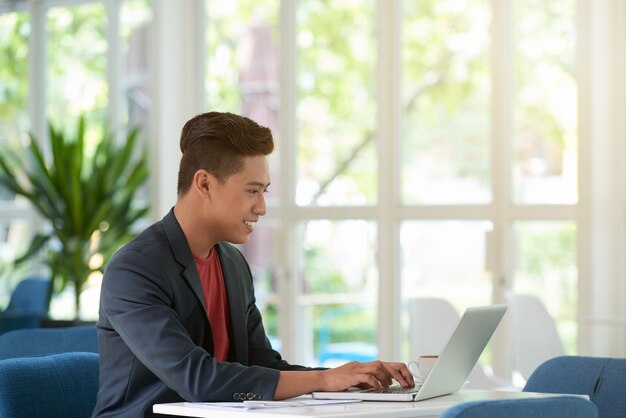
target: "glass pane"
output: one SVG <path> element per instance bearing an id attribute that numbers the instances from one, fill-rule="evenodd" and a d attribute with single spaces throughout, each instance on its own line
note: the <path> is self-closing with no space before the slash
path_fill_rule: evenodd
<path id="1" fill-rule="evenodd" d="M 351 205 L 374 204 L 377 199 L 377 167 L 375 138 L 376 122 L 376 104 L 375 87 L 376 73 L 375 2 L 371 0 L 362 1 L 338 0 L 333 2 L 307 1 L 298 3 L 296 37 L 298 50 L 297 67 L 297 88 L 299 101 L 297 107 L 298 136 L 297 142 L 296 204 L 301 205 Z"/>
<path id="2" fill-rule="evenodd" d="M 0 55 L 0 147 L 6 146 L 17 149 L 20 147 L 21 140 L 28 130 L 30 125 L 27 110 L 28 88 L 28 40 L 30 33 L 29 15 L 23 11 L 10 13 L 0 14 Z M 13 193 L 0 186 L 0 201 L 13 201 L 15 197 Z"/>
<path id="3" fill-rule="evenodd" d="M 301 350 L 314 350 L 306 355 L 307 364 L 316 362 L 326 365 L 333 365 L 351 360 L 371 361 L 377 356 L 376 339 L 377 316 L 376 301 L 378 282 L 378 268 L 376 262 L 376 248 L 377 230 L 374 222 L 359 220 L 334 221 L 330 220 L 312 220 L 298 225 L 302 246 L 300 273 L 302 288 L 298 303 L 299 314 L 303 319 L 302 323 L 307 327 L 303 332 L 312 338 L 312 344 L 302 344 Z"/>
<path id="4" fill-rule="evenodd" d="M 262 219 L 255 227 L 249 241 L 244 245 L 238 246 L 249 263 L 254 281 L 256 301 L 263 318 L 263 323 L 267 334 L 274 348 L 280 351 L 281 345 L 278 332 L 279 326 L 279 304 L 276 273 L 274 268 L 276 247 L 281 244 L 277 241 L 282 237 L 279 224 L 269 219 Z"/>
<path id="5" fill-rule="evenodd" d="M 452 1 L 420 1 L 408 0 L 403 2 L 402 62 L 403 80 L 403 129 L 401 161 L 401 198 L 405 204 L 472 204 L 489 202 L 491 198 L 489 137 L 490 95 L 489 52 L 490 2 L 486 0 Z"/>
<path id="6" fill-rule="evenodd" d="M 486 243 L 487 235 L 492 229 L 492 224 L 487 221 L 449 221 L 403 221 L 400 227 L 402 300 L 405 307 L 409 298 L 420 297 L 432 297 L 445 299 L 453 305 L 459 315 L 468 307 L 491 304 L 492 287 L 491 276 L 486 267 Z M 408 313 L 404 322 L 406 338 L 402 342 L 403 353 L 408 359 L 410 351 Z"/>
<path id="7" fill-rule="evenodd" d="M 47 117 L 67 132 L 74 132 L 76 128 L 76 116 L 84 113 L 88 113 L 88 128 L 99 130 L 106 120 L 106 110 L 108 102 L 108 87 L 106 77 L 106 60 L 107 44 L 105 36 L 106 18 L 105 10 L 102 4 L 93 3 L 68 7 L 55 7 L 50 9 L 47 16 L 48 41 L 47 50 Z"/>
<path id="8" fill-rule="evenodd" d="M 207 109 L 232 112 L 246 116 L 260 124 L 273 130 L 275 143 L 279 142 L 278 133 L 279 107 L 279 85 L 278 68 L 279 52 L 278 25 L 280 5 L 278 0 L 270 0 L 262 2 L 254 0 L 231 0 L 227 1 L 207 0 L 206 4 L 207 12 L 207 66 L 206 83 Z M 274 152 L 270 157 L 270 176 L 273 182 L 267 195 L 267 206 L 275 205 L 280 192 L 278 182 L 280 170 L 280 146 L 276 146 Z"/>
<path id="9" fill-rule="evenodd" d="M 126 84 L 124 88 L 126 100 L 126 111 L 123 118 L 130 127 L 139 126 L 147 128 L 147 118 L 151 101 L 148 90 L 148 26 L 152 18 L 150 0 L 127 0 L 122 3 L 120 14 L 120 25 L 125 73 L 124 79 Z"/>
<path id="10" fill-rule="evenodd" d="M 516 44 L 515 53 L 517 93 L 515 99 L 515 158 L 513 170 L 514 188 L 514 199 L 516 203 L 531 203 L 544 204 L 577 202 L 577 92 L 575 75 L 576 49 L 576 0 L 559 0 L 546 2 L 538 0 L 516 1 Z"/>
<path id="11" fill-rule="evenodd" d="M 539 297 L 557 323 L 557 327 L 567 353 L 572 354 L 576 352 L 577 327 L 576 320 L 578 299 L 577 294 L 577 287 L 578 277 L 576 260 L 577 232 L 575 223 L 568 221 L 517 221 L 514 225 L 516 267 L 514 272 L 513 293 L 528 294 Z"/>

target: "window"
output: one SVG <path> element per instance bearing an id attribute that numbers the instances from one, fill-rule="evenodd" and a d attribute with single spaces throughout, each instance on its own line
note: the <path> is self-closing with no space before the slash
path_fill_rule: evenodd
<path id="1" fill-rule="evenodd" d="M 26 0 L 0 3 L 0 37 L 3 47 L 0 56 L 2 77 L 0 83 L 0 146 L 21 147 L 28 133 L 32 133 L 41 141 L 47 133 L 44 122 L 49 120 L 66 131 L 71 132 L 75 129 L 77 116 L 86 114 L 92 132 L 87 132 L 87 137 L 104 129 L 107 124 L 120 133 L 130 126 L 145 126 L 150 104 L 147 92 L 146 26 L 151 17 L 150 0 L 98 1 L 61 1 Z M 0 223 L 3 231 L 0 235 L 0 272 L 12 274 L 0 286 L 0 291 L 8 292 L 14 285 L 13 281 L 23 278 L 24 271 L 10 272 L 12 261 L 24 251 L 30 237 L 38 228 L 43 227 L 30 207 L 0 188 Z M 97 317 L 98 281 L 82 295 L 90 300 L 80 304 L 89 311 L 81 313 L 82 318 L 91 319 Z M 51 315 L 61 318 L 74 316 L 67 309 L 73 303 L 65 303 L 65 298 L 71 298 L 69 292 L 52 301 Z M 29 269 L 28 274 L 36 273 Z"/>
<path id="2" fill-rule="evenodd" d="M 11 11 L 0 14 L 0 40 L 3 46 L 0 50 L 0 115 L 0 144 L 16 149 L 20 146 L 29 127 L 28 104 L 29 87 L 28 78 L 24 76 L 28 73 L 28 45 L 30 34 L 29 13 L 25 11 Z M 12 262 L 26 247 L 33 232 L 32 216 L 25 202 L 0 186 L 0 275 L 5 279 L 0 282 L 0 306 L 6 306 L 10 293 L 21 273 L 13 268 Z"/>
<path id="3" fill-rule="evenodd" d="M 532 293 L 541 297 L 555 319 L 569 354 L 584 344 L 590 351 L 599 340 L 623 347 L 623 334 L 609 335 L 619 326 L 600 317 L 624 312 L 619 300 L 624 267 L 616 261 L 626 245 L 613 233 L 625 230 L 622 162 L 624 127 L 616 115 L 623 114 L 625 59 L 623 55 L 623 2 L 508 0 L 367 0 L 233 1 L 197 0 L 205 9 L 201 43 L 206 52 L 202 108 L 242 113 L 272 128 L 277 145 L 270 161 L 272 184 L 268 198 L 268 214 L 243 249 L 254 271 L 258 300 L 268 331 L 289 361 L 308 364 L 327 361 L 327 354 L 344 348 L 407 360 L 406 299 L 416 295 L 446 296 L 459 311 L 471 305 L 504 301 L 508 291 Z M 18 9 L 0 6 L 0 39 L 8 44 L 0 53 L 2 78 L 0 90 L 0 141 L 19 142 L 19 134 L 29 129 L 41 132 L 41 119 L 53 109 L 37 109 L 36 104 L 68 99 L 60 89 L 57 97 L 46 97 L 39 75 L 24 76 L 28 68 L 44 68 L 44 74 L 66 76 L 53 61 L 69 55 L 93 54 L 70 68 L 83 68 L 81 101 L 89 101 L 103 118 L 115 115 L 120 125 L 144 120 L 151 106 L 146 83 L 145 24 L 152 19 L 149 0 L 127 0 L 118 2 L 18 1 Z M 1 255 L 16 253 L 19 245 L 10 229 L 31 225 L 31 214 L 20 209 L 20 202 L 0 190 Z M 51 29 L 81 17 L 97 16 L 71 35 L 94 43 L 93 50 L 77 44 L 55 56 L 40 45 L 42 28 L 50 28 L 49 40 L 65 37 Z M 506 354 L 494 349 L 489 361 L 508 374 Z M 102 58 L 102 47 L 118 47 L 118 52 Z M 586 326 L 591 323 L 607 327 L 593 334 Z M 110 56 L 120 58 L 113 71 Z M 598 303 L 601 294 L 612 303 Z M 185 53 L 171 50 L 174 59 Z M 578 321 L 581 310 L 589 316 Z"/>
<path id="4" fill-rule="evenodd" d="M 402 1 L 402 84 L 401 193 L 402 202 L 408 205 L 439 204 L 446 205 L 475 204 L 489 204 L 492 199 L 491 182 L 492 170 L 490 164 L 490 99 L 492 84 L 489 65 L 491 47 L 489 35 L 491 13 L 489 1 L 477 0 L 465 2 Z"/>
<path id="5" fill-rule="evenodd" d="M 508 290 L 544 294 L 547 274 L 557 290 L 548 305 L 571 352 L 575 351 L 577 290 L 576 227 L 577 154 L 576 7 L 575 0 L 495 2 L 486 1 L 325 1 L 271 2 L 263 6 L 247 0 L 229 2 L 229 7 L 207 0 L 208 43 L 207 92 L 209 109 L 249 112 L 253 108 L 258 121 L 271 125 L 278 139 L 278 155 L 271 160 L 273 183 L 279 183 L 267 215 L 274 231 L 265 239 L 253 236 L 250 247 L 265 247 L 267 268 L 277 275 L 278 309 L 293 313 L 293 319 L 271 318 L 288 329 L 280 330 L 289 360 L 300 362 L 329 361 L 329 350 L 354 349 L 397 358 L 408 357 L 405 308 L 408 297 L 437 296 L 450 300 L 460 312 L 469 306 L 503 301 Z M 390 102 L 399 113 L 386 120 L 379 104 Z M 545 241 L 554 241 L 549 251 L 537 251 Z M 402 326 L 389 322 L 403 318 Z M 288 244 L 276 244 L 278 236 Z M 333 315 L 345 317 L 333 322 Z"/>

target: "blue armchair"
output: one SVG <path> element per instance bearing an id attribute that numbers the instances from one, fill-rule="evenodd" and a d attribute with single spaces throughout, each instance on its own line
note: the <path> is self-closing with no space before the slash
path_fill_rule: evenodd
<path id="1" fill-rule="evenodd" d="M 530 376 L 523 390 L 527 392 L 561 393 L 582 394 L 588 395 L 593 403 L 597 406 L 600 418 L 626 418 L 626 359 L 620 358 L 609 358 L 578 356 L 560 356 L 542 363 Z"/>
<path id="2" fill-rule="evenodd" d="M 0 313 L 0 334 L 17 329 L 38 327 L 42 319 L 47 316 L 48 304 L 50 296 L 50 280 L 36 277 L 30 277 L 20 281 L 13 291 L 8 305 L 5 310 Z"/>
<path id="3" fill-rule="evenodd" d="M 85 325 L 83 326 L 56 328 L 33 328 L 16 330 L 0 335 L 0 360 L 18 357 L 28 357 L 46 354 L 52 354 L 66 352 L 87 352 L 98 353 L 97 331 L 94 325 Z"/>
<path id="4" fill-rule="evenodd" d="M 589 401 L 579 397 L 569 396 L 554 396 L 556 397 L 477 401 L 462 403 L 443 412 L 439 418 L 526 418 L 530 417 L 553 418 L 598 418 L 598 411 L 595 405 Z"/>
<path id="5" fill-rule="evenodd" d="M 0 362 L 0 415 L 4 418 L 84 418 L 90 416 L 95 405 L 98 388 L 99 367 L 98 363 L 99 355 L 94 353 L 81 353 L 73 352 L 36 357 L 7 359 Z"/>

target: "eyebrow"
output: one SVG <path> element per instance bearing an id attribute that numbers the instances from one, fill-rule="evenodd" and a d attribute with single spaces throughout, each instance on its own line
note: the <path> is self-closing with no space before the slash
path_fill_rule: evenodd
<path id="1" fill-rule="evenodd" d="M 247 186 L 251 186 L 265 188 L 269 187 L 271 183 L 264 184 L 264 183 L 253 181 L 246 183 Z"/>

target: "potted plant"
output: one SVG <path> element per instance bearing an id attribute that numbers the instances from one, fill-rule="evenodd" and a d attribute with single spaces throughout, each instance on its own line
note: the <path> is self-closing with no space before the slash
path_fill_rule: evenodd
<path id="1" fill-rule="evenodd" d="M 61 292 L 69 282 L 74 285 L 76 320 L 80 312 L 80 295 L 91 273 L 103 270 L 110 256 L 124 243 L 135 235 L 133 225 L 148 213 L 147 205 L 137 205 L 136 193 L 148 178 L 148 172 L 145 149 L 139 149 L 138 129 L 131 130 L 122 143 L 117 144 L 111 132 L 107 130 L 91 141 L 87 147 L 85 117 L 81 116 L 78 120 L 76 133 L 73 137 L 64 133 L 50 122 L 46 148 L 32 134 L 28 145 L 18 150 L 6 148 L 0 154 L 0 184 L 14 193 L 27 199 L 44 220 L 43 230 L 34 236 L 25 253 L 14 262 L 19 264 L 43 253 L 43 260 L 50 270 L 52 293 Z M 44 156 L 43 148 L 49 150 Z"/>

